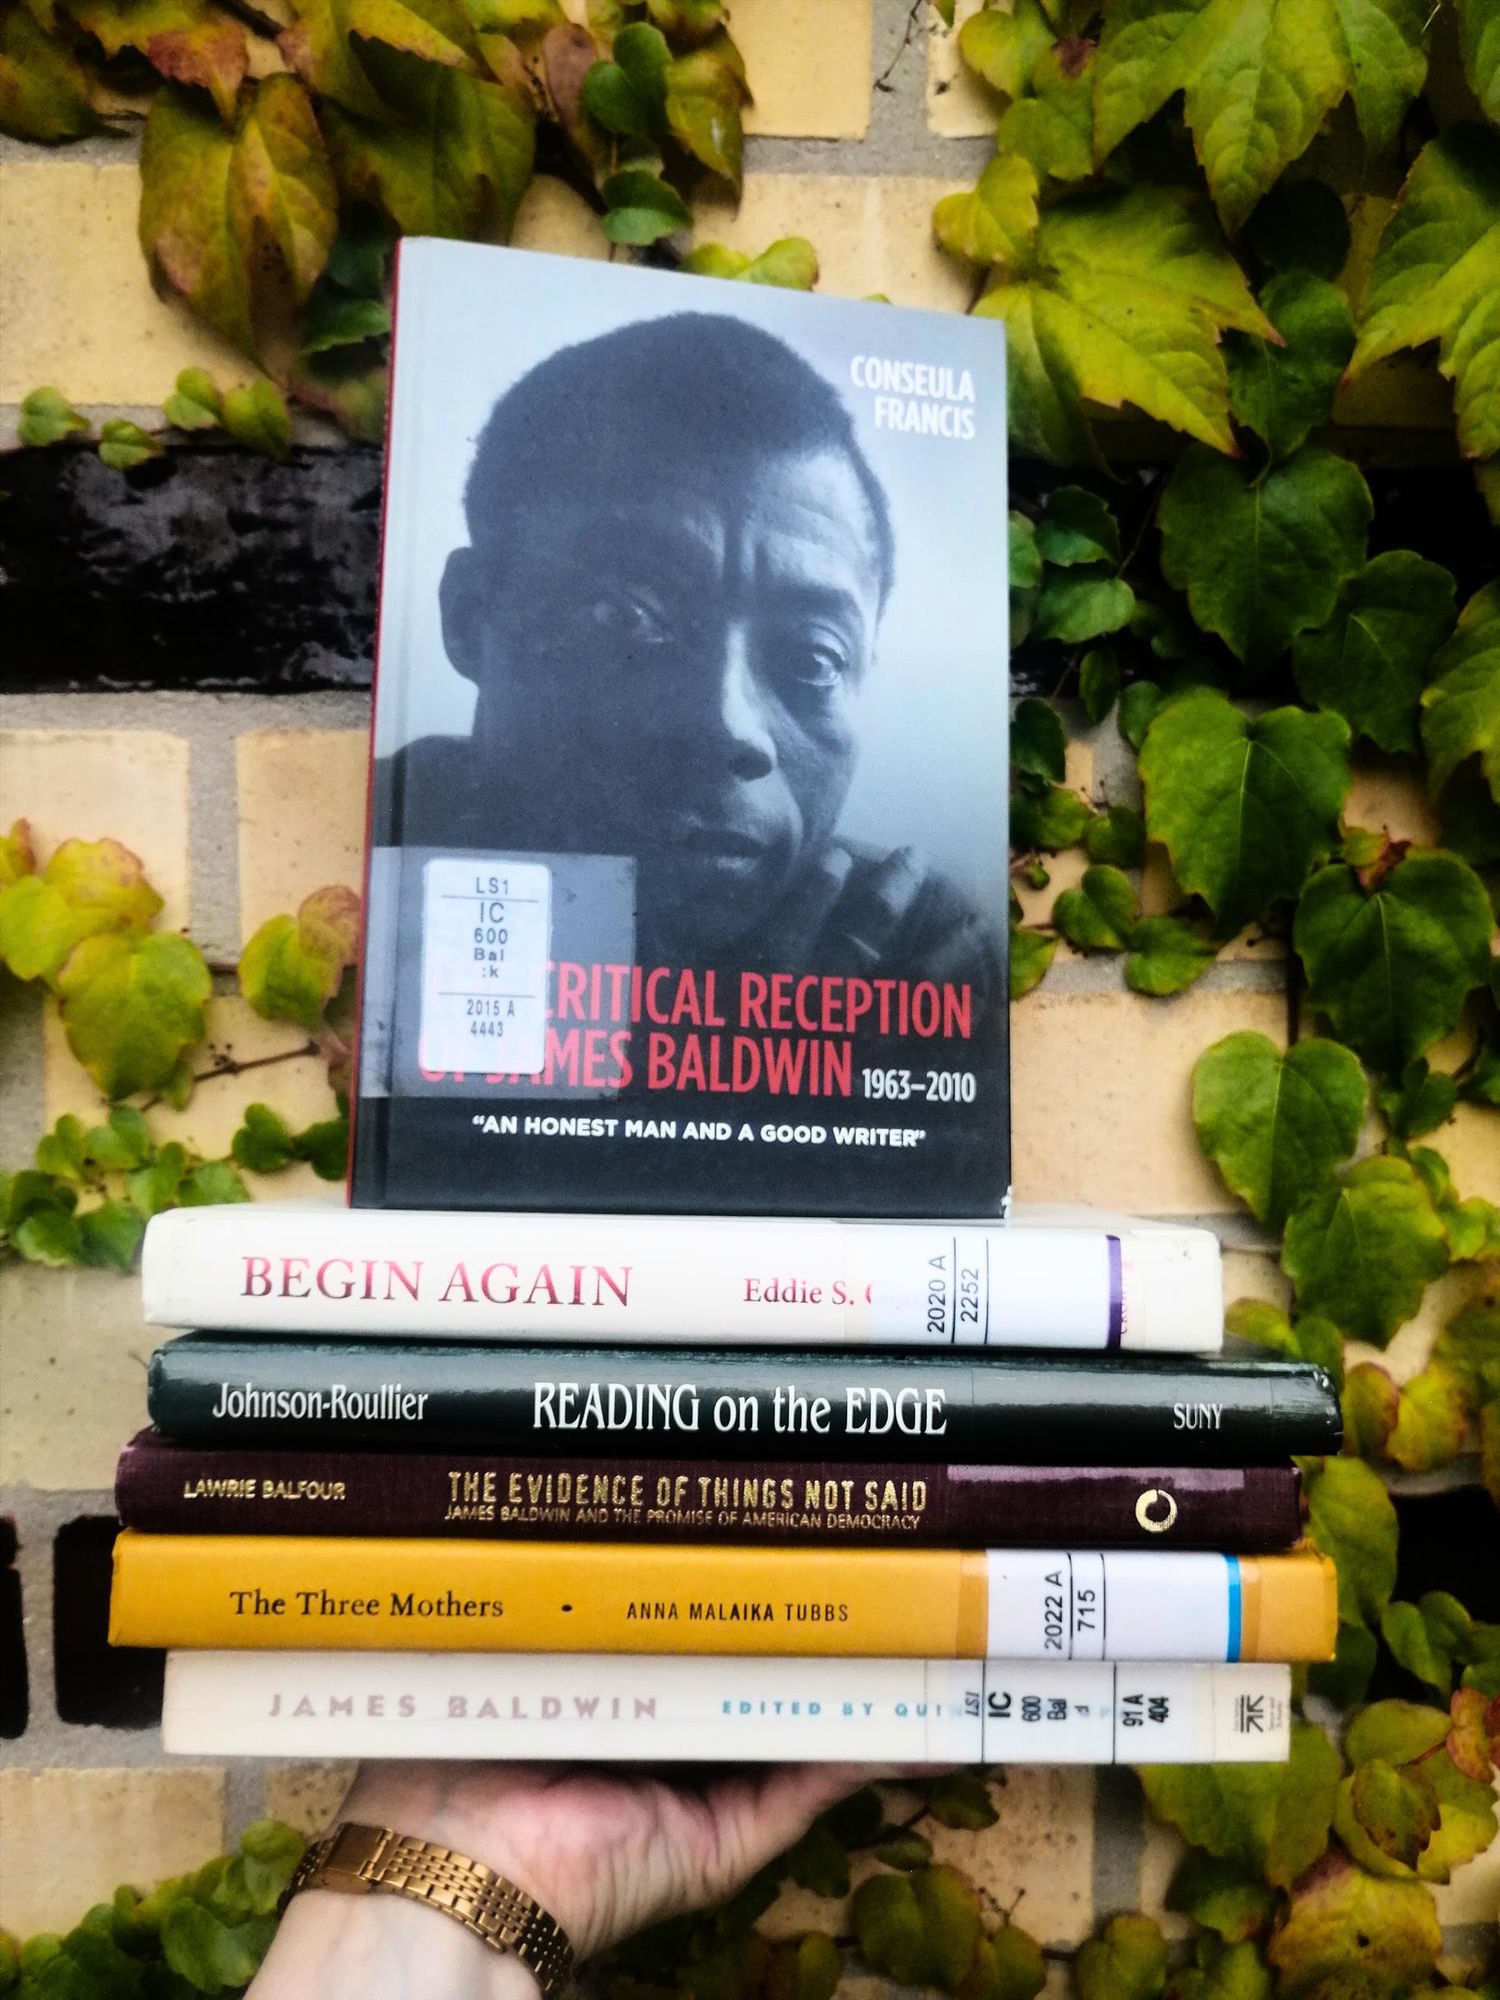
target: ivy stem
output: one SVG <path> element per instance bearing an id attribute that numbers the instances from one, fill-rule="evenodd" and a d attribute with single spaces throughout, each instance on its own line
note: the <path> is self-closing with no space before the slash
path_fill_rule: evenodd
<path id="1" fill-rule="evenodd" d="M 241 1060 L 229 1056 L 203 1072 L 194 1074 L 191 1080 L 195 1087 L 199 1084 L 227 1077 L 243 1075 L 254 1071 L 310 1056 L 318 1056 L 321 1052 L 316 1041 L 309 1040 L 303 1046 L 260 1057 Z M 143 1101 L 139 1108 L 144 1112 L 153 1109 L 164 1101 L 162 1094 L 158 1093 Z"/>
<path id="2" fill-rule="evenodd" d="M 912 0 L 902 38 L 886 67 L 874 83 L 874 89 L 884 92 L 890 89 L 890 78 L 911 42 L 918 18 L 927 0 Z"/>

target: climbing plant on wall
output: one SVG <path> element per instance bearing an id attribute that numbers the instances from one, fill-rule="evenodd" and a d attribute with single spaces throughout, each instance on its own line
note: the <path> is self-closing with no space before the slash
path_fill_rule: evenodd
<path id="1" fill-rule="evenodd" d="M 976 183 L 937 204 L 935 238 L 971 275 L 972 310 L 1006 326 L 1019 503 L 1011 525 L 1012 641 L 1032 696 L 1016 710 L 1011 804 L 1016 1001 L 1044 980 L 1058 948 L 1119 957 L 1128 987 L 1167 1003 L 1250 938 L 1284 949 L 1292 990 L 1286 1045 L 1244 1028 L 1200 1054 L 1185 1116 L 1228 1191 L 1279 1244 L 1291 1305 L 1241 1299 L 1229 1314 L 1237 1336 L 1329 1367 L 1344 1391 L 1346 1453 L 1305 1465 L 1309 1531 L 1340 1567 L 1339 1656 L 1311 1672 L 1288 1766 L 1143 1772 L 1147 1804 L 1189 1844 L 1165 1898 L 1192 1938 L 1171 1951 L 1153 1914 L 1115 1918 L 1072 1958 L 1078 2000 L 1386 2000 L 1479 1990 L 1485 1970 L 1443 1961 L 1433 1893 L 1496 1837 L 1491 1771 L 1500 1751 L 1500 1633 L 1443 1591 L 1397 1597 L 1398 1526 L 1385 1475 L 1471 1464 L 1500 1504 L 1500 1212 L 1454 1180 L 1444 1147 L 1465 1126 L 1500 1149 L 1500 588 L 1483 519 L 1500 505 L 1500 21 L 1490 0 L 1021 0 L 968 12 L 956 30 L 963 63 L 994 96 L 996 148 Z M 264 371 L 230 392 L 190 370 L 163 407 L 163 426 L 288 451 L 288 398 L 368 438 L 380 428 L 392 242 L 405 231 L 503 240 L 538 167 L 572 185 L 618 249 L 749 282 L 812 285 L 815 253 L 793 237 L 756 256 L 683 243 L 700 187 L 738 188 L 747 80 L 721 0 L 592 0 L 583 22 L 545 0 L 296 0 L 289 18 L 213 0 L 2 0 L 0 129 L 48 143 L 143 126 L 140 236 L 154 279 Z M 145 1216 L 172 1203 L 234 1199 L 295 1160 L 341 1172 L 355 899 L 327 888 L 256 933 L 235 971 L 156 924 L 161 904 L 135 857 L 108 840 L 35 853 L 24 826 L 0 850 L 0 959 L 40 991 L 99 1094 L 98 1116 L 63 1118 L 0 1189 L 0 1246 L 31 1262 L 132 1267 Z M 845 1946 L 877 1972 L 980 2000 L 1038 1993 L 1047 1962 L 1017 1913 L 992 1908 L 942 1846 L 942 1830 L 992 1824 L 1005 1782 L 964 1774 L 913 1794 L 860 1793 L 733 1902 L 617 1952 L 605 1976 L 618 1998 L 830 1995 Z M 248 1003 L 331 1069 L 330 1117 L 301 1130 L 257 1103 L 219 1160 L 163 1135 L 169 1110 L 242 1067 L 216 1037 L 216 993 L 236 978 Z M 1067 783 L 1068 721 L 1119 734 L 1139 766 L 1142 804 L 1099 804 Z M 1383 419 L 1436 414 L 1443 506 L 1403 506 Z M 838 1927 L 772 1942 L 753 1929 L 785 1879 L 847 1903 Z M 1421 1370 L 1400 1382 L 1381 1356 L 1441 1278 L 1452 1308 Z M 1427 798 L 1419 838 L 1349 806 L 1369 770 L 1409 781 Z M 59 445 L 88 429 L 57 388 L 27 399 L 23 441 Z M 116 420 L 96 443 L 124 471 L 162 448 L 160 435 Z"/>

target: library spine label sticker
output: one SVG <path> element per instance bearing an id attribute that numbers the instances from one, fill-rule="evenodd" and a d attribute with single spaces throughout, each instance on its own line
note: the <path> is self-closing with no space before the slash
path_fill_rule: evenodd
<path id="1" fill-rule="evenodd" d="M 545 865 L 507 860 L 491 864 L 471 858 L 442 857 L 429 860 L 424 868 L 421 1063 L 426 1071 L 530 1076 L 540 1071 L 545 1063 L 550 932 L 551 873 Z"/>

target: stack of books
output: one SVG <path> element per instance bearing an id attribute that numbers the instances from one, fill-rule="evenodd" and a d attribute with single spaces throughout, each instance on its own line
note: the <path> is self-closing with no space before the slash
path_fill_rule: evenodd
<path id="1" fill-rule="evenodd" d="M 401 246 L 349 1208 L 257 1205 L 154 1217 L 142 1263 L 147 1318 L 188 1331 L 152 1357 L 149 1430 L 121 1458 L 112 1638 L 170 1650 L 163 1740 L 186 1754 L 950 1762 L 1275 1759 L 1287 1752 L 1291 1663 L 1333 1651 L 1333 1572 L 1300 1536 L 1296 1456 L 1338 1448 L 1338 1399 L 1316 1368 L 1224 1356 L 1218 1243 L 1189 1227 L 1009 1215 L 1003 341 L 995 324 L 460 245 Z M 1083 530 L 1053 538 L 1058 563 L 1093 561 Z M 286 973 L 317 977 L 316 936 Z"/>

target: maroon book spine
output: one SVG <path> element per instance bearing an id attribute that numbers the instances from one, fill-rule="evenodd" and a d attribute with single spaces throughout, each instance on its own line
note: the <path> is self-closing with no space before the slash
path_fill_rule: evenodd
<path id="1" fill-rule="evenodd" d="M 153 1532 L 443 1536 L 754 1543 L 1172 1546 L 1249 1552 L 1286 1546 L 1300 1535 L 1299 1475 L 1293 1465 L 1241 1468 L 1118 1468 L 819 1463 L 761 1464 L 723 1461 L 507 1458 L 470 1454 L 302 1451 L 206 1448 L 169 1442 L 147 1430 L 125 1445 L 116 1477 L 117 1510 L 124 1525 Z"/>

